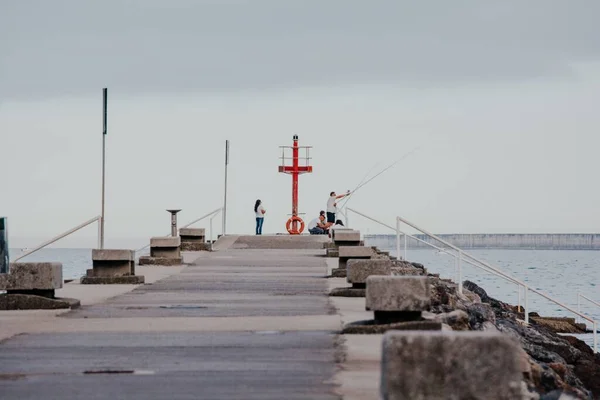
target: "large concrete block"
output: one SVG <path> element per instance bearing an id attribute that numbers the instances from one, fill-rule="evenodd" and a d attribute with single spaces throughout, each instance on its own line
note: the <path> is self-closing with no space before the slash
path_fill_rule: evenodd
<path id="1" fill-rule="evenodd" d="M 92 261 L 135 261 L 135 250 L 117 249 L 92 249 Z"/>
<path id="2" fill-rule="evenodd" d="M 375 253 L 372 247 L 358 246 L 341 246 L 339 249 L 339 257 L 353 258 L 354 257 L 372 257 Z"/>
<path id="3" fill-rule="evenodd" d="M 92 271 L 88 271 L 87 276 L 92 277 L 109 278 L 135 275 L 135 251 L 122 249 L 92 249 L 92 259 L 93 267 Z"/>
<path id="4" fill-rule="evenodd" d="M 354 284 L 365 284 L 368 277 L 374 275 L 382 275 L 387 276 L 391 275 L 392 262 L 388 260 L 372 260 L 350 259 L 347 263 L 347 282 Z"/>
<path id="5" fill-rule="evenodd" d="M 383 335 L 382 350 L 380 395 L 382 400 L 415 400 L 419 399 L 438 400 L 478 399 L 497 400 L 509 400 L 521 398 L 520 393 L 522 374 L 519 362 L 520 347 L 509 337 L 499 332 L 483 331 L 455 332 L 451 331 L 388 331 Z"/>
<path id="6" fill-rule="evenodd" d="M 10 274 L 0 274 L 0 290 L 12 291 L 35 290 L 53 290 L 63 288 L 62 264 L 50 262 L 33 262 L 31 263 L 10 263 Z"/>
<path id="7" fill-rule="evenodd" d="M 179 231 L 179 235 L 181 239 L 181 244 L 185 243 L 196 242 L 205 243 L 205 228 L 181 228 Z"/>
<path id="8" fill-rule="evenodd" d="M 366 281 L 366 310 L 400 312 L 418 312 L 423 311 L 429 308 L 431 302 L 430 295 L 430 285 L 427 277 L 419 276 L 369 276 Z"/>
<path id="9" fill-rule="evenodd" d="M 150 247 L 163 247 L 168 248 L 179 247 L 181 243 L 181 238 L 178 236 L 174 237 L 155 237 L 151 238 L 150 243 Z"/>
<path id="10" fill-rule="evenodd" d="M 332 238 L 334 242 L 356 242 L 360 241 L 360 231 L 349 229 L 335 229 L 333 231 Z"/>

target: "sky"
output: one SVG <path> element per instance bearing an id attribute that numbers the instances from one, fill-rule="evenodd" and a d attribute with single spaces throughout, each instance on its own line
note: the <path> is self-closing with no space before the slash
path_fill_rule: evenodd
<path id="1" fill-rule="evenodd" d="M 225 140 L 231 141 L 228 180 L 227 233 L 254 233 L 254 201 L 261 198 L 267 211 L 263 233 L 283 232 L 291 210 L 291 176 L 277 173 L 282 149 L 298 134 L 301 145 L 310 146 L 314 173 L 300 176 L 299 208 L 307 222 L 325 208 L 329 192 L 351 190 L 404 155 L 411 154 L 355 192 L 347 206 L 392 226 L 397 215 L 436 233 L 594 233 L 600 231 L 598 174 L 600 81 L 600 37 L 597 26 L 600 4 L 597 0 L 562 1 L 546 0 L 487 2 L 476 0 L 385 1 L 179 0 L 108 0 L 100 2 L 23 0 L 3 0 L 0 7 L 0 213 L 8 217 L 11 245 L 30 247 L 101 213 L 102 88 L 108 88 L 108 132 L 106 139 L 106 247 L 144 246 L 151 237 L 170 233 L 169 208 L 180 208 L 179 223 L 183 225 L 223 205 Z M 64 246 L 94 246 L 97 227 L 91 226 L 64 240 Z M 386 233 L 390 230 L 351 212 L 348 223 L 364 233 Z M 221 232 L 221 216 L 213 220 L 214 235 Z M 209 229 L 208 219 L 195 225 Z"/>

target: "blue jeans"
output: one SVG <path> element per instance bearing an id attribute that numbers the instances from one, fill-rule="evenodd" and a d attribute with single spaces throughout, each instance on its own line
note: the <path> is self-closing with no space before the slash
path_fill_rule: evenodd
<path id="1" fill-rule="evenodd" d="M 262 230 L 264 219 L 264 217 L 256 217 L 256 235 L 260 235 L 262 234 Z"/>

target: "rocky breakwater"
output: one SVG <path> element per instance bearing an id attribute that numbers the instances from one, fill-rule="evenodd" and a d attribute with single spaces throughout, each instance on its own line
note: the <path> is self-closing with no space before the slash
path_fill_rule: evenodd
<path id="1" fill-rule="evenodd" d="M 332 291 L 331 296 L 366 297 L 366 309 L 375 312 L 372 320 L 358 321 L 347 324 L 342 331 L 343 334 L 381 334 L 393 331 L 478 331 L 484 333 L 501 334 L 518 343 L 518 356 L 522 379 L 521 399 L 600 399 L 600 354 L 594 354 L 592 349 L 582 341 L 572 336 L 558 335 L 563 332 L 580 332 L 584 327 L 569 319 L 561 318 L 543 318 L 534 313 L 530 313 L 530 324 L 525 324 L 523 313 L 514 306 L 489 297 L 483 288 L 469 281 L 463 283 L 463 293 L 459 293 L 457 284 L 430 273 L 420 264 L 401 261 L 365 260 L 349 261 L 349 282 L 353 286 Z"/>

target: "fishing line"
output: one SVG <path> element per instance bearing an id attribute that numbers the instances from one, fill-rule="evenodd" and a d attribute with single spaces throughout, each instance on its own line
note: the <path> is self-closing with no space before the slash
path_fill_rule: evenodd
<path id="1" fill-rule="evenodd" d="M 358 187 L 352 191 L 345 201 L 343 206 L 339 207 L 341 208 L 345 207 L 350 197 L 358 190 L 370 182 L 374 179 L 388 170 L 403 160 L 417 151 L 420 147 L 421 146 L 418 146 L 411 151 L 405 154 L 387 167 L 366 181 L 358 185 Z"/>

